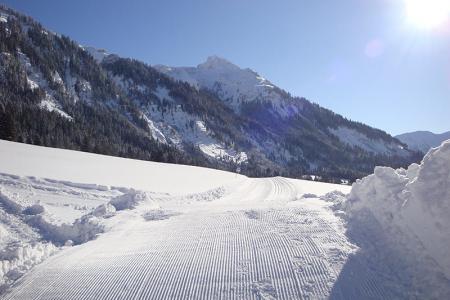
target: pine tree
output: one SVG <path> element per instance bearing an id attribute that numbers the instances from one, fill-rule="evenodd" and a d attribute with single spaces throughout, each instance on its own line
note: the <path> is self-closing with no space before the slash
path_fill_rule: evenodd
<path id="1" fill-rule="evenodd" d="M 15 141 L 16 139 L 16 132 L 14 124 L 14 120 L 11 114 L 6 113 L 1 111 L 0 116 L 0 139 L 8 140 L 11 141 Z"/>

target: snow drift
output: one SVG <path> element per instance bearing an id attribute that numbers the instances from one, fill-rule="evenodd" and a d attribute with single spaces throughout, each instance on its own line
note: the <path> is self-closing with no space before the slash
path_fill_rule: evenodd
<path id="1" fill-rule="evenodd" d="M 15 280 L 20 277 L 28 271 L 34 266 L 40 263 L 57 251 L 57 247 L 50 243 L 37 242 L 33 244 L 15 245 L 0 250 L 0 293 L 10 284 Z"/>
<path id="2" fill-rule="evenodd" d="M 139 191 L 132 189 L 131 188 L 128 192 L 120 196 L 114 198 L 108 203 L 113 206 L 115 210 L 120 211 L 120 210 L 131 209 L 135 208 L 139 203 L 146 201 L 151 201 L 150 197 L 149 197 L 148 193 Z"/>
<path id="3" fill-rule="evenodd" d="M 431 149 L 420 164 L 413 164 L 407 169 L 394 169 L 386 167 L 376 167 L 374 174 L 357 181 L 353 186 L 345 206 L 349 219 L 358 218 L 368 212 L 374 217 L 384 230 L 386 234 L 393 235 L 389 238 L 395 243 L 394 247 L 405 257 L 414 258 L 419 265 L 428 270 L 433 269 L 443 273 L 446 278 L 450 281 L 450 234 L 450 139 L 439 147 Z"/>

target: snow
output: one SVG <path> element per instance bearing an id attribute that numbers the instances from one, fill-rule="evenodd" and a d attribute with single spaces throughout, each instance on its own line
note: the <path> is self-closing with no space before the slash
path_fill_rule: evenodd
<path id="1" fill-rule="evenodd" d="M 61 77 L 59 73 L 56 70 L 53 74 L 53 81 L 58 84 L 62 86 L 64 86 L 64 82 Z"/>
<path id="2" fill-rule="evenodd" d="M 368 227 L 372 217 L 376 220 L 389 243 L 385 246 L 391 248 L 400 258 L 414 262 L 408 265 L 410 276 L 422 280 L 421 284 L 428 288 L 434 285 L 435 292 L 449 295 L 450 289 L 450 258 L 448 254 L 450 246 L 450 140 L 445 142 L 440 146 L 429 151 L 420 165 L 412 164 L 407 170 L 384 167 L 376 167 L 374 174 L 356 182 L 344 206 L 350 217 L 356 219 L 359 228 Z M 443 274 L 443 278 L 438 274 Z"/>
<path id="3" fill-rule="evenodd" d="M 158 65 L 153 66 L 163 73 L 177 80 L 183 81 L 188 83 L 197 89 L 204 88 L 211 90 L 217 94 L 220 99 L 224 101 L 238 112 L 242 102 L 249 102 L 257 100 L 271 102 L 277 111 L 283 116 L 290 116 L 299 113 L 299 104 L 295 105 L 292 100 L 275 90 L 275 86 L 270 82 L 255 72 L 249 69 L 243 69 L 222 58 L 215 56 L 210 56 L 204 63 L 200 64 L 196 67 L 170 67 Z"/>
<path id="4" fill-rule="evenodd" d="M 100 63 L 109 55 L 105 49 L 99 49 L 92 47 L 81 47 L 90 54 L 94 59 L 97 63 Z"/>
<path id="5" fill-rule="evenodd" d="M 27 78 L 27 82 L 29 87 L 33 90 L 39 88 L 39 85 L 34 81 L 29 78 Z"/>
<path id="6" fill-rule="evenodd" d="M 148 118 L 144 113 L 143 116 L 144 119 L 147 123 L 153 139 L 154 139 L 162 143 L 167 144 L 167 141 L 164 135 L 161 131 L 150 118 Z"/>
<path id="7" fill-rule="evenodd" d="M 47 179 L 41 179 L 33 177 L 17 177 L 5 174 L 0 174 L 0 201 L 3 207 L 9 207 L 5 210 L 16 214 L 22 212 L 27 215 L 39 215 L 43 216 L 45 220 L 53 224 L 68 224 L 72 223 L 77 219 L 90 212 L 100 205 L 108 202 L 112 198 L 122 193 L 118 190 L 106 188 L 104 186 L 80 184 L 74 184 L 70 182 Z M 42 211 L 36 214 L 40 209 L 36 207 L 42 207 Z M 14 204 L 14 207 L 10 204 Z"/>
<path id="8" fill-rule="evenodd" d="M 197 128 L 202 134 L 190 139 L 195 145 L 197 145 L 202 152 L 210 157 L 222 160 L 230 160 L 236 163 L 240 164 L 246 162 L 248 158 L 245 152 L 240 152 L 238 153 L 232 149 L 227 149 L 219 143 L 208 136 L 208 132 L 205 125 L 203 121 L 196 121 Z"/>
<path id="9" fill-rule="evenodd" d="M 196 147 L 208 157 L 219 160 L 239 164 L 245 163 L 248 160 L 247 153 L 240 151 L 228 145 L 223 141 L 217 139 L 209 131 L 204 121 L 199 119 L 199 116 L 184 111 L 181 105 L 173 105 L 176 101 L 172 97 L 168 88 L 162 84 L 152 88 L 136 84 L 133 80 L 123 78 L 123 76 L 115 76 L 111 74 L 115 83 L 125 91 L 140 91 L 143 95 L 143 99 L 138 99 L 143 113 L 140 117 L 147 122 L 151 136 L 156 140 L 162 143 L 171 144 L 182 150 L 186 143 Z M 161 107 L 155 104 L 149 104 L 145 96 L 150 95 L 159 99 L 161 103 L 167 101 L 172 104 L 171 106 L 161 108 Z"/>
<path id="10" fill-rule="evenodd" d="M 145 202 L 143 201 L 149 202 L 150 198 L 149 195 L 143 192 L 135 191 L 136 190 L 131 190 L 131 191 L 123 195 L 114 198 L 108 203 L 110 204 L 118 211 L 122 210 L 135 208 L 140 202 Z"/>
<path id="11" fill-rule="evenodd" d="M 61 116 L 69 120 L 73 120 L 73 118 L 65 112 L 59 108 L 58 107 L 58 106 L 53 100 L 50 96 L 49 98 L 47 94 L 44 100 L 41 101 L 40 106 L 42 108 L 51 112 L 53 112 L 53 111 L 57 113 Z"/>
<path id="12" fill-rule="evenodd" d="M 168 100 L 172 102 L 174 101 L 170 95 L 169 96 L 170 90 L 163 86 L 158 85 L 154 94 L 162 101 L 164 100 Z"/>
<path id="13" fill-rule="evenodd" d="M 182 195 L 175 197 L 168 195 L 134 191 L 120 196 L 111 202 L 127 204 L 114 215 L 101 221 L 105 231 L 95 239 L 77 246 L 64 248 L 22 277 L 6 295 L 6 299 L 33 299 L 38 296 L 44 298 L 72 298 L 107 299 L 112 297 L 158 299 L 166 297 L 175 298 L 200 298 L 235 297 L 242 298 L 275 296 L 282 299 L 303 297 L 323 298 L 330 294 L 333 282 L 345 261 L 345 256 L 356 249 L 346 241 L 342 232 L 337 232 L 340 222 L 326 207 L 325 203 L 315 199 L 291 202 L 299 193 L 294 186 L 285 179 L 279 178 L 251 179 L 241 178 L 241 184 L 234 184 L 222 189 L 205 192 L 202 196 Z M 323 185 L 319 189 L 325 192 L 341 186 Z M 332 235 L 335 242 L 332 248 L 324 239 Z M 344 254 L 334 254 L 337 246 Z M 329 264 L 322 261 L 325 257 L 329 258 Z M 308 236 L 310 232 L 314 232 L 314 236 Z"/>
<path id="14" fill-rule="evenodd" d="M 92 89 L 91 84 L 87 81 L 81 78 L 77 80 L 79 92 L 78 90 L 78 95 L 80 99 L 88 103 L 92 102 Z"/>
<path id="15" fill-rule="evenodd" d="M 448 251 L 449 247 L 450 141 L 429 152 L 420 165 L 415 164 L 406 169 L 377 168 L 373 174 L 355 183 L 353 187 L 279 177 L 269 178 L 251 178 L 221 171 L 177 165 L 162 164 L 0 141 L 0 276 L 4 299 L 199 299 L 228 298 L 257 299 L 370 299 L 429 298 L 446 299 L 450 295 Z"/>
<path id="16" fill-rule="evenodd" d="M 154 139 L 164 143 L 172 144 L 182 149 L 186 142 L 198 147 L 204 154 L 212 158 L 220 160 L 229 161 L 239 164 L 245 163 L 248 158 L 246 153 L 241 151 L 237 151 L 231 147 L 227 147 L 224 143 L 216 139 L 210 134 L 204 121 L 198 119 L 198 116 L 190 114 L 183 110 L 180 105 L 167 109 L 161 109 L 156 105 L 149 105 L 142 108 L 144 112 L 142 117 L 147 123 L 151 134 Z M 170 91 L 164 86 L 159 85 L 152 93 L 162 101 L 164 100 L 174 102 L 173 98 L 170 95 Z M 130 80 L 125 80 L 121 77 L 115 75 L 114 79 L 118 85 L 126 89 L 137 86 Z"/>
<path id="17" fill-rule="evenodd" d="M 375 153 L 387 154 L 408 155 L 407 151 L 399 147 L 399 145 L 395 143 L 388 144 L 380 139 L 371 139 L 362 133 L 354 129 L 349 128 L 345 127 L 338 127 L 337 129 L 329 128 L 329 131 L 334 135 L 338 137 L 340 141 L 347 144 L 351 146 L 355 146 L 359 147 L 364 150 Z"/>
<path id="18" fill-rule="evenodd" d="M 85 79 L 73 76 L 68 67 L 65 72 L 65 79 L 66 85 L 64 88 L 71 97 L 74 103 L 75 103 L 81 100 L 87 103 L 92 103 L 93 99 L 92 98 L 92 88 L 90 82 L 86 81 Z M 58 80 L 55 77 L 54 80 Z"/>
<path id="19" fill-rule="evenodd" d="M 114 215 L 115 209 L 109 202 L 129 191 L 116 189 L 106 189 L 102 186 L 79 184 L 61 181 L 31 177 L 23 177 L 5 174 L 0 174 L 0 292 L 18 278 L 59 250 L 62 245 L 81 244 L 93 238 L 104 230 L 101 219 L 110 217 Z"/>
<path id="20" fill-rule="evenodd" d="M 20 278 L 5 297 L 16 299 L 31 299 L 39 295 L 44 298 L 64 297 L 91 298 L 108 298 L 108 292 L 126 298 L 134 296 L 156 298 L 170 292 L 176 297 L 194 297 L 199 293 L 209 298 L 219 295 L 245 296 L 276 294 L 283 298 L 307 295 L 321 297 L 329 293 L 335 272 L 345 263 L 344 259 L 318 270 L 313 267 L 305 267 L 306 273 L 286 272 L 290 268 L 300 269 L 300 265 L 292 265 L 291 259 L 311 261 L 317 254 L 331 251 L 327 244 L 322 248 L 320 238 L 337 234 L 343 253 L 353 252 L 354 248 L 345 241 L 345 236 L 334 229 L 340 221 L 322 204 L 313 204 L 315 199 L 297 200 L 305 190 L 312 190 L 319 195 L 338 189 L 348 192 L 349 187 L 277 178 L 253 179 L 235 174 L 209 169 L 153 163 L 0 141 L 0 171 L 18 175 L 0 175 L 2 194 L 12 208 L 7 213 L 0 204 L 2 239 L 10 239 L 0 246 L 10 255 L 2 260 L 4 281 L 8 285 Z M 21 248 L 40 247 L 32 262 L 13 265 L 16 260 L 29 261 Z M 315 277 L 319 282 L 308 284 L 308 290 L 303 290 L 294 283 L 301 278 L 311 283 Z M 86 286 L 83 282 L 101 282 L 104 275 L 111 279 L 108 284 Z M 315 230 L 318 244 L 303 235 L 311 229 Z M 135 284 L 124 290 L 122 284 L 129 280 Z M 6 246 L 19 242 L 23 245 L 7 250 Z M 221 289 L 217 284 L 216 275 L 222 277 Z M 304 224 L 308 227 L 296 228 L 289 224 Z M 135 188 L 115 188 L 116 184 Z M 268 267 L 254 268 L 262 262 Z M 314 223 L 308 222 L 312 218 L 322 221 Z M 267 249 L 256 254 L 253 249 Z"/>
<path id="21" fill-rule="evenodd" d="M 1 12 L 0 13 L 0 22 L 5 23 L 9 22 L 8 21 L 8 19 L 9 15 L 5 13 Z"/>
<path id="22" fill-rule="evenodd" d="M 45 93 L 45 97 L 41 100 L 40 107 L 51 112 L 56 112 L 61 116 L 67 119 L 72 120 L 73 118 L 65 112 L 63 111 L 53 95 L 54 91 L 50 89 L 47 81 L 39 70 L 31 65 L 29 58 L 23 53 L 19 51 L 18 53 L 19 61 L 26 71 L 27 75 L 27 81 L 29 88 L 33 90 L 39 88 L 41 88 Z M 62 83 L 62 80 L 58 73 L 54 73 L 53 76 L 53 80 L 57 83 Z"/>
<path id="23" fill-rule="evenodd" d="M 33 176 L 89 184 L 94 183 L 100 185 L 125 187 L 164 193 L 178 194 L 200 192 L 238 180 L 243 176 L 227 172 L 189 166 L 184 166 L 119 158 L 88 153 L 42 147 L 0 140 L 0 172 L 24 176 Z M 171 182 L 177 182 L 176 186 Z"/>
<path id="24" fill-rule="evenodd" d="M 44 243 L 36 242 L 38 243 L 19 246 L 13 249 L 3 248 L 0 254 L 0 294 L 6 285 L 11 283 L 28 271 L 34 266 L 40 263 L 56 252 L 57 248 L 51 243 Z M 11 258 L 7 260 L 1 259 L 5 254 Z"/>

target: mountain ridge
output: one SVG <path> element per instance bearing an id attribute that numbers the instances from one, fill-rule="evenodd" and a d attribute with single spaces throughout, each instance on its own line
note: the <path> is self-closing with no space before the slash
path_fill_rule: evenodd
<path id="1" fill-rule="evenodd" d="M 426 153 L 432 148 L 439 146 L 442 142 L 450 138 L 450 131 L 445 132 L 438 134 L 428 131 L 415 131 L 396 135 L 395 137 L 404 143 L 407 144 L 410 149 L 420 151 Z"/>

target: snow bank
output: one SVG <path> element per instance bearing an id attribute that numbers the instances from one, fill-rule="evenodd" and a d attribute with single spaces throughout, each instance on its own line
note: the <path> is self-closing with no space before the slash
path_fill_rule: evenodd
<path id="1" fill-rule="evenodd" d="M 149 201 L 150 199 L 148 193 L 138 191 L 131 189 L 129 192 L 122 195 L 114 198 L 110 200 L 109 204 L 113 206 L 117 211 L 128 209 L 132 209 L 134 208 L 140 203 L 144 201 Z"/>
<path id="2" fill-rule="evenodd" d="M 116 210 L 114 206 L 108 203 L 109 204 L 103 204 L 99 206 L 90 213 L 85 215 L 78 219 L 72 224 L 59 224 L 61 225 L 54 224 L 45 219 L 42 215 L 28 216 L 25 221 L 31 226 L 37 228 L 43 237 L 48 240 L 60 245 L 63 245 L 70 241 L 76 244 L 81 244 L 93 239 L 99 234 L 104 232 L 104 227 L 102 223 L 102 219 L 111 217 L 115 214 Z"/>
<path id="3" fill-rule="evenodd" d="M 225 187 L 217 187 L 219 188 L 211 189 L 211 190 L 200 193 L 196 193 L 187 195 L 181 198 L 184 200 L 189 201 L 206 201 L 210 202 L 221 198 L 225 195 L 226 191 Z"/>
<path id="4" fill-rule="evenodd" d="M 0 294 L 6 291 L 8 287 L 35 265 L 40 263 L 58 250 L 60 246 L 71 246 L 75 244 L 81 244 L 96 238 L 98 234 L 106 232 L 106 219 L 115 215 L 117 210 L 134 208 L 138 203 L 149 199 L 148 194 L 131 189 L 121 188 L 120 191 L 104 186 L 93 184 L 80 184 L 64 181 L 26 177 L 22 177 L 0 174 Z M 76 203 L 85 207 L 87 203 L 90 208 L 82 208 L 82 212 L 89 211 L 79 217 L 73 218 L 76 209 L 69 208 L 71 203 Z M 66 222 L 61 223 L 58 218 L 54 218 L 47 211 L 56 207 L 55 212 L 61 214 L 67 214 L 71 216 L 63 218 Z M 95 202 L 112 201 L 108 202 L 95 206 Z M 75 198 L 71 200 L 72 193 L 77 191 Z M 55 201 L 48 201 L 53 197 Z"/>
<path id="5" fill-rule="evenodd" d="M 332 203 L 331 206 L 331 207 L 334 211 L 338 211 L 342 209 L 343 206 L 346 201 L 346 194 L 345 194 L 340 191 L 332 191 L 320 197 L 321 200 Z"/>
<path id="6" fill-rule="evenodd" d="M 39 242 L 33 245 L 28 244 L 1 249 L 0 254 L 0 293 L 10 284 L 29 270 L 35 265 L 40 263 L 58 250 L 58 248 L 51 243 L 43 243 Z"/>
<path id="7" fill-rule="evenodd" d="M 55 180 L 47 178 L 45 180 L 52 183 L 58 183 L 66 185 L 71 187 L 85 189 L 90 189 L 102 191 L 107 191 L 109 190 L 109 186 L 95 184 L 77 183 L 72 182 L 68 181 L 60 180 Z"/>
<path id="8" fill-rule="evenodd" d="M 444 274 L 446 278 L 450 281 L 450 139 L 439 147 L 430 150 L 423 160 L 420 165 L 412 164 L 407 170 L 403 169 L 396 170 L 386 167 L 376 167 L 374 174 L 357 181 L 353 186 L 345 206 L 350 219 L 353 217 L 357 218 L 367 211 L 373 215 L 385 232 L 394 235 L 392 238 L 398 251 L 403 251 L 406 256 L 420 258 L 427 257 L 433 260 L 422 259 L 417 263 L 435 264 L 438 270 Z"/>
<path id="9" fill-rule="evenodd" d="M 18 214 L 22 211 L 22 207 L 20 205 L 13 201 L 4 193 L 2 188 L 0 186 L 0 207 L 3 207 L 4 210 L 9 213 L 14 214 Z"/>

